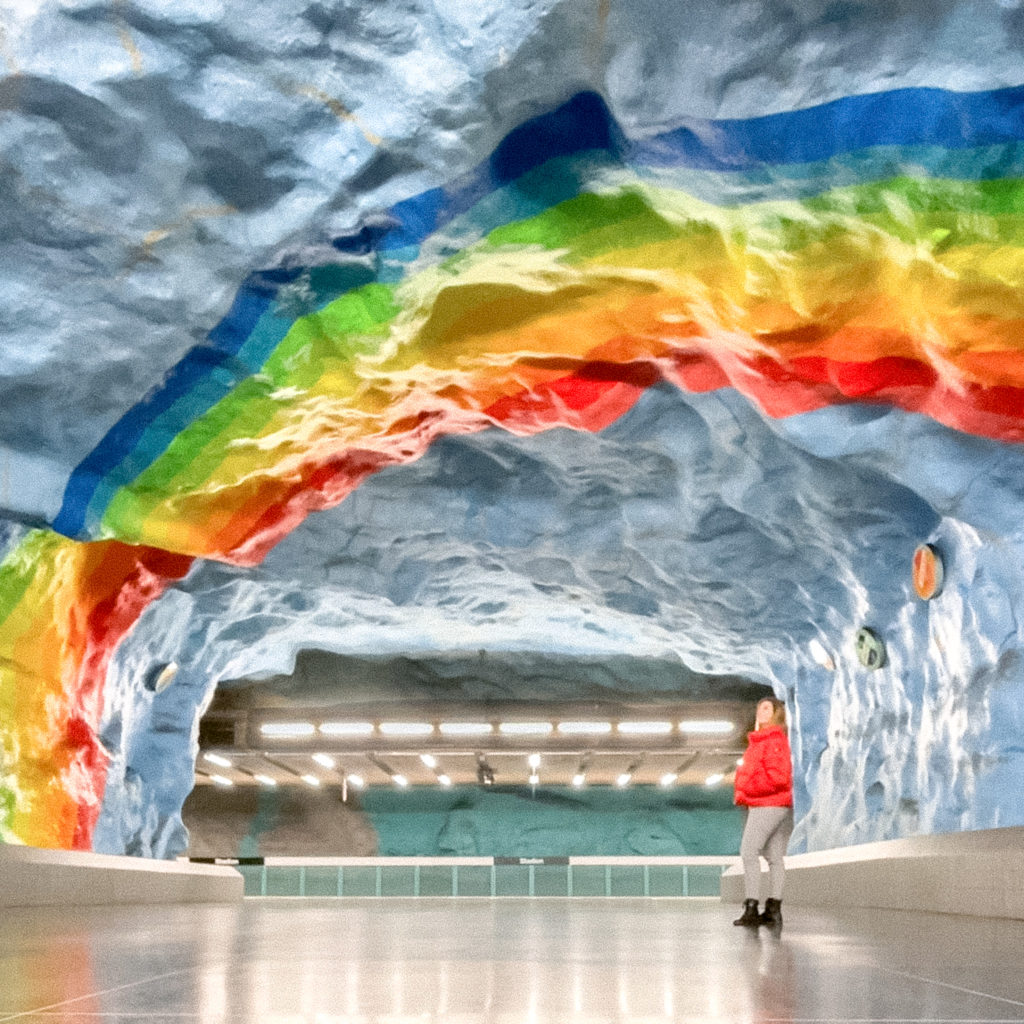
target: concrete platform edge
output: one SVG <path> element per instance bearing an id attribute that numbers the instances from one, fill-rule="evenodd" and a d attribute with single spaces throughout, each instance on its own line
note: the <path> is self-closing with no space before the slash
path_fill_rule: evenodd
<path id="1" fill-rule="evenodd" d="M 224 903 L 241 901 L 245 882 L 240 873 L 229 866 L 203 865 L 8 845 L 0 845 L 0 907 L 182 903 Z"/>
<path id="2" fill-rule="evenodd" d="M 784 904 L 900 909 L 975 916 L 1024 919 L 1024 827 L 916 837 L 787 856 Z M 742 866 L 727 869 L 721 883 L 722 900 L 739 904 L 743 898 Z M 767 893 L 767 872 L 762 861 L 762 894 Z"/>

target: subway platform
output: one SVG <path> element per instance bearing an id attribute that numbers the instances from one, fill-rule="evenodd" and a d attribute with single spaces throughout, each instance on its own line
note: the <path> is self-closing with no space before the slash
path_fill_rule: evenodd
<path id="1" fill-rule="evenodd" d="M 0 1021 L 81 1024 L 301 1024 L 668 1024 L 672 1022 L 856 1022 L 862 1024 L 1024 1021 L 1024 921 L 891 910 L 788 908 L 781 933 L 733 927 L 738 908 L 715 899 L 250 899 L 234 905 L 6 909 L 0 917 Z"/>

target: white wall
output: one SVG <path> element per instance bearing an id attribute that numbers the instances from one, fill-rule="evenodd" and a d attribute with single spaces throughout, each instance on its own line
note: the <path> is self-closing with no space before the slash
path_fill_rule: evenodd
<path id="1" fill-rule="evenodd" d="M 238 901 L 243 897 L 243 878 L 237 871 L 230 867 L 144 859 L 6 845 L 0 845 L 0 907 L 59 905 L 103 905 L 145 903 L 197 903 Z"/>
<path id="2" fill-rule="evenodd" d="M 1024 828 L 1012 828 L 914 837 L 787 857 L 783 903 L 920 910 L 956 914 L 1024 919 Z M 741 903 L 743 896 L 742 867 L 729 868 L 722 879 L 722 900 Z M 762 893 L 767 893 L 767 872 L 762 861 Z"/>

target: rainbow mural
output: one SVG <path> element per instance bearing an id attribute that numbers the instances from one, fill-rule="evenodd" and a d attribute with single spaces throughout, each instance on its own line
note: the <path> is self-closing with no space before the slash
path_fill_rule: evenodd
<path id="1" fill-rule="evenodd" d="M 747 120 L 691 120 L 653 138 L 628 139 L 598 95 L 586 92 L 511 131 L 489 158 L 460 180 L 405 200 L 357 231 L 334 240 L 338 261 L 314 266 L 287 265 L 251 273 L 223 322 L 115 425 L 70 477 L 53 530 L 28 533 L 0 566 L 0 837 L 7 842 L 88 849 L 108 759 L 96 738 L 108 658 L 147 605 L 199 557 L 250 567 L 310 513 L 338 504 L 371 473 L 419 457 L 436 437 L 496 427 L 524 435 L 558 426 L 597 432 L 630 409 L 647 387 L 664 380 L 691 392 L 733 387 L 774 418 L 840 403 L 884 403 L 923 414 L 954 430 L 1008 442 L 1024 441 L 1024 87 L 976 93 L 905 88 Z"/>

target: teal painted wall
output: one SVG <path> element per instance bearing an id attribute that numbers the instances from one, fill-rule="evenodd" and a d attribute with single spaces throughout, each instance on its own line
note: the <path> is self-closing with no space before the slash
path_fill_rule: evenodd
<path id="1" fill-rule="evenodd" d="M 737 854 L 743 822 L 742 812 L 733 806 L 730 786 L 716 792 L 694 787 L 668 791 L 655 787 L 569 789 L 514 787 L 444 789 L 376 787 L 343 801 L 340 787 L 282 787 L 276 790 L 237 787 L 229 792 L 209 786 L 195 788 L 182 813 L 190 835 L 190 856 L 427 856 L 714 855 Z"/>
<path id="2" fill-rule="evenodd" d="M 377 835 L 379 855 L 538 856 L 607 855 L 733 855 L 738 853 L 743 821 L 742 811 L 733 806 L 731 790 L 710 792 L 703 789 L 664 790 L 657 787 L 637 787 L 624 790 L 600 787 L 579 791 L 563 788 L 497 787 L 493 790 L 474 787 L 455 790 L 409 790 L 373 789 L 361 795 L 361 805 Z"/>

